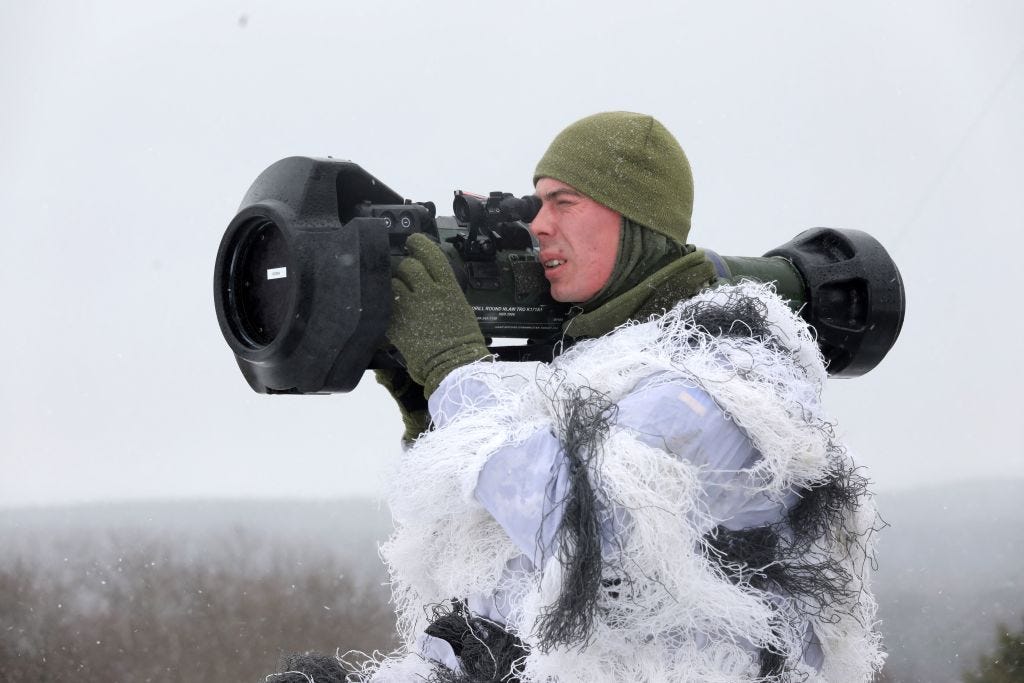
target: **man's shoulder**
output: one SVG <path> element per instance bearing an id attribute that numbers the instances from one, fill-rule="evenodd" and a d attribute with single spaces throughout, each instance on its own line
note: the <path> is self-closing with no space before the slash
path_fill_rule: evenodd
<path id="1" fill-rule="evenodd" d="M 615 400 L 657 374 L 660 381 L 677 381 L 703 387 L 722 405 L 729 404 L 739 411 L 735 396 L 759 397 L 766 403 L 797 403 L 817 409 L 827 374 L 823 359 L 810 328 L 769 285 L 747 281 L 709 289 L 676 304 L 669 310 L 641 321 L 632 320 L 601 337 L 582 341 L 557 359 L 556 364 L 574 375 L 586 377 L 599 389 L 609 391 Z"/>

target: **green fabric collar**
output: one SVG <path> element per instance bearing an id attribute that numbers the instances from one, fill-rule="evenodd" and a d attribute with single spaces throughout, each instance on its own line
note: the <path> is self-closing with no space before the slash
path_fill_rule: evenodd
<path id="1" fill-rule="evenodd" d="M 661 268 L 632 288 L 589 311 L 581 312 L 567 321 L 563 327 L 563 333 L 574 338 L 589 338 L 602 336 L 630 319 L 642 320 L 670 309 L 680 300 L 691 297 L 712 283 L 715 278 L 713 265 L 706 259 L 703 249 L 697 249 Z"/>

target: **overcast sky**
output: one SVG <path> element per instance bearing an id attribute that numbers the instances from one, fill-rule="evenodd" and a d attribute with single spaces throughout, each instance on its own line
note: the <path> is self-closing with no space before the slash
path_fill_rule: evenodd
<path id="1" fill-rule="evenodd" d="M 213 309 L 212 276 L 217 244 L 248 186 L 263 168 L 286 155 L 332 156 L 354 160 L 406 197 L 448 208 L 452 189 L 530 193 L 533 166 L 553 136 L 568 123 L 597 111 L 623 109 L 655 114 L 679 139 L 695 168 L 696 202 L 691 240 L 727 255 L 759 255 L 812 226 L 864 229 L 882 241 L 900 266 L 907 288 L 908 313 L 900 341 L 881 366 L 863 378 L 831 381 L 825 401 L 879 491 L 978 478 L 1024 477 L 1020 274 L 1024 198 L 1024 2 L 1002 2 L 517 2 L 117 2 L 0 2 L 0 185 L 3 309 L 0 326 L 0 506 L 164 497 L 377 495 L 386 466 L 399 458 L 400 419 L 389 398 L 369 377 L 350 395 L 268 398 L 248 389 L 219 330 Z"/>

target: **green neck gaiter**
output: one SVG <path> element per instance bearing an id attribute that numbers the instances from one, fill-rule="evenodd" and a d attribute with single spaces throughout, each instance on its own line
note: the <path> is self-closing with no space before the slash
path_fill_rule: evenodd
<path id="1" fill-rule="evenodd" d="M 715 271 L 702 250 L 690 245 L 681 245 L 662 235 L 624 218 L 618 251 L 613 271 L 605 285 L 589 300 L 575 307 L 576 312 L 563 324 L 563 333 L 574 338 L 592 338 L 606 334 L 629 319 L 642 320 L 669 310 L 681 300 L 691 297 L 715 281 Z"/>
<path id="2" fill-rule="evenodd" d="M 679 245 L 665 236 L 623 217 L 622 226 L 616 259 L 612 272 L 604 286 L 589 300 L 578 305 L 586 312 L 593 311 L 616 296 L 633 288 L 643 280 L 669 263 L 694 250 L 692 246 Z"/>

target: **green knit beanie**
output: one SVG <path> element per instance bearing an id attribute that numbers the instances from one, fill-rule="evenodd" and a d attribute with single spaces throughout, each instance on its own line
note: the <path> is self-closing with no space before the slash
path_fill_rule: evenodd
<path id="1" fill-rule="evenodd" d="M 538 164 L 534 174 L 534 184 L 545 176 L 567 184 L 608 208 L 681 244 L 687 241 L 693 205 L 693 179 L 688 160 L 678 142 L 664 126 L 651 116 L 627 112 L 604 112 L 587 117 L 570 125 L 556 137 Z"/>

